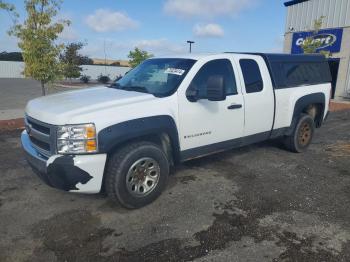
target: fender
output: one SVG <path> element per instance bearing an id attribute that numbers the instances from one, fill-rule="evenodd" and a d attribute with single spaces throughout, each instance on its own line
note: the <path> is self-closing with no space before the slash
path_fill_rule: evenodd
<path id="1" fill-rule="evenodd" d="M 98 135 L 98 140 L 99 152 L 104 153 L 108 153 L 112 150 L 118 145 L 132 139 L 139 138 L 143 136 L 152 135 L 159 135 L 162 133 L 168 134 L 171 141 L 173 151 L 175 160 L 179 158 L 179 140 L 177 128 L 176 124 L 174 120 L 171 116 L 167 115 L 161 115 L 159 116 L 154 116 L 142 118 L 135 119 L 116 124 L 105 128 L 100 131 Z"/>
<path id="2" fill-rule="evenodd" d="M 288 133 L 293 131 L 297 123 L 299 117 L 302 112 L 308 105 L 313 104 L 319 104 L 323 105 L 321 110 L 321 115 L 320 119 L 316 119 L 316 126 L 319 127 L 322 125 L 324 114 L 326 99 L 326 97 L 324 93 L 318 92 L 320 93 L 315 93 L 307 95 L 304 96 L 299 98 L 295 104 L 292 120 L 292 122 Z"/>

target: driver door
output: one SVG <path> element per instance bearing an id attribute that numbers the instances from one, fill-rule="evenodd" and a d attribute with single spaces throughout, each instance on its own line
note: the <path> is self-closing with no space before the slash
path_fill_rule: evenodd
<path id="1" fill-rule="evenodd" d="M 211 153 L 235 146 L 243 135 L 244 129 L 244 101 L 239 82 L 235 76 L 237 76 L 237 70 L 231 60 L 224 58 L 219 58 L 194 65 L 194 70 L 198 70 L 188 87 L 179 91 L 179 105 L 180 141 L 181 155 L 182 159 L 188 159 L 194 157 Z M 219 76 L 223 76 L 226 93 L 226 99 L 222 101 L 209 101 L 206 97 L 206 89 L 209 77 Z M 189 90 L 196 89 L 198 94 L 198 100 L 192 103 L 187 95 Z"/>

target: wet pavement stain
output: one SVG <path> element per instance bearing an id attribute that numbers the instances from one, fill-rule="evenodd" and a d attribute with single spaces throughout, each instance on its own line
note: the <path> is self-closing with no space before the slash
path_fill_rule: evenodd
<path id="1" fill-rule="evenodd" d="M 0 191 L 0 195 L 13 191 L 17 190 L 19 188 L 14 186 L 12 187 L 7 187 L 5 188 Z"/>
<path id="2" fill-rule="evenodd" d="M 276 244 L 287 248 L 279 257 L 274 259 L 273 261 L 294 262 L 316 262 L 320 261 L 335 262 L 345 262 L 350 260 L 350 254 L 344 254 L 334 255 L 332 252 L 321 249 L 317 249 L 313 248 L 313 244 L 314 238 L 311 236 L 303 238 L 299 238 L 296 234 L 292 232 L 285 231 L 281 234 L 276 234 L 279 239 Z M 322 242 L 317 244 L 322 245 Z"/>
<path id="3" fill-rule="evenodd" d="M 350 170 L 342 169 L 338 169 L 338 174 L 341 176 L 350 176 Z"/>
<path id="4" fill-rule="evenodd" d="M 184 177 L 179 177 L 179 179 L 180 183 L 184 184 L 188 184 L 189 182 L 196 181 L 197 178 L 194 176 L 182 176 Z"/>
<path id="5" fill-rule="evenodd" d="M 253 237 L 255 244 L 266 240 L 275 240 L 277 246 L 285 247 L 286 249 L 279 257 L 273 258 L 273 261 L 295 261 L 312 262 L 327 261 L 331 262 L 340 261 L 349 261 L 349 256 L 345 254 L 335 255 L 332 252 L 323 250 L 314 250 L 312 243 L 314 239 L 312 236 L 301 239 L 291 232 L 284 232 L 280 234 L 265 227 L 259 227 L 257 220 L 249 217 L 245 217 L 241 215 L 231 214 L 225 212 L 222 214 L 214 214 L 215 218 L 213 224 L 206 230 L 197 233 L 192 237 L 199 242 L 199 245 L 189 246 L 185 244 L 190 240 L 173 239 L 169 239 L 152 244 L 131 252 L 126 250 L 114 254 L 107 260 L 114 261 L 190 261 L 194 259 L 203 257 L 213 251 L 222 250 L 226 248 L 231 241 L 239 241 L 244 237 Z"/>
<path id="6" fill-rule="evenodd" d="M 40 254 L 43 248 L 54 253 L 58 261 L 181 261 L 189 261 L 206 256 L 209 252 L 225 249 L 229 243 L 241 241 L 243 237 L 250 237 L 257 243 L 267 240 L 275 242 L 277 246 L 285 247 L 285 251 L 272 261 L 299 261 L 303 262 L 334 261 L 349 261 L 349 254 L 337 254 L 321 249 L 315 249 L 313 243 L 316 237 L 310 236 L 299 238 L 296 233 L 286 231 L 280 233 L 269 227 L 259 225 L 259 217 L 254 214 L 243 215 L 231 213 L 228 209 L 221 213 L 213 213 L 214 222 L 207 230 L 203 230 L 194 234 L 191 239 L 167 239 L 150 244 L 135 250 L 122 249 L 107 255 L 108 249 L 103 247 L 103 242 L 106 237 L 114 236 L 116 241 L 123 233 L 116 233 L 111 229 L 101 227 L 98 217 L 86 211 L 78 210 L 64 213 L 39 223 L 33 233 L 36 237 L 42 240 L 43 246 L 35 250 L 33 258 L 35 261 L 35 254 Z M 59 220 L 60 226 L 56 226 Z"/>
<path id="7" fill-rule="evenodd" d="M 99 261 L 100 254 L 104 252 L 102 241 L 108 236 L 112 235 L 115 232 L 111 229 L 100 227 L 100 222 L 97 216 L 92 215 L 90 212 L 82 210 L 73 210 L 58 215 L 46 220 L 43 220 L 34 227 L 33 232 L 34 237 L 41 239 L 43 246 L 36 249 L 34 253 L 39 255 L 44 249 L 53 252 L 58 261 Z M 35 256 L 31 259 L 35 260 Z"/>
<path id="8" fill-rule="evenodd" d="M 116 253 L 110 257 L 111 261 L 191 261 L 194 259 L 203 257 L 213 250 L 223 250 L 231 241 L 240 241 L 243 236 L 252 236 L 257 241 L 262 241 L 266 239 L 271 239 L 270 233 L 263 228 L 258 228 L 258 220 L 251 220 L 250 218 L 235 214 L 230 214 L 226 211 L 221 214 L 212 214 L 215 218 L 213 224 L 206 230 L 201 231 L 194 234 L 192 239 L 169 239 L 151 244 L 134 251 L 129 251 L 125 250 Z M 185 243 L 193 243 L 193 240 L 199 244 L 189 245 Z"/>

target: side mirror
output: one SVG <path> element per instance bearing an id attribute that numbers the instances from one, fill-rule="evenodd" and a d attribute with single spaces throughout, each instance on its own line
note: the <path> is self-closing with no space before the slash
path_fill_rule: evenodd
<path id="1" fill-rule="evenodd" d="M 199 92 L 197 88 L 194 86 L 192 85 L 187 89 L 186 94 L 187 99 L 191 102 L 197 102 L 199 99 Z"/>
<path id="2" fill-rule="evenodd" d="M 222 101 L 226 100 L 226 94 L 224 82 L 224 77 L 221 75 L 212 75 L 214 76 L 210 76 L 207 81 L 207 99 L 210 101 Z"/>

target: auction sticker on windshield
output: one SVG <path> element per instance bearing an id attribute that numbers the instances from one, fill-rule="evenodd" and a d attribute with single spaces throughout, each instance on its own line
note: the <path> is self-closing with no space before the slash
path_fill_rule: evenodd
<path id="1" fill-rule="evenodd" d="M 173 74 L 178 75 L 180 76 L 184 74 L 185 70 L 181 69 L 173 68 L 167 68 L 164 73 L 169 74 Z"/>

